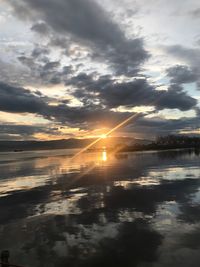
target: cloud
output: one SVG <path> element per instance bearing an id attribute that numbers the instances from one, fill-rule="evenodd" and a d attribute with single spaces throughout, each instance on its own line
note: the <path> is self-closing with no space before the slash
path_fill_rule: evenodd
<path id="1" fill-rule="evenodd" d="M 198 48 L 193 48 L 185 47 L 181 45 L 174 45 L 170 46 L 165 46 L 164 48 L 167 53 L 172 56 L 176 59 L 180 60 L 185 64 L 172 67 L 167 70 L 169 77 L 171 77 L 174 82 L 181 83 L 196 82 L 197 88 L 198 89 L 200 89 L 200 49 Z M 174 75 L 173 73 L 174 70 Z"/>
<path id="2" fill-rule="evenodd" d="M 20 53 L 20 55 L 17 55 L 17 60 L 10 62 L 7 60 L 4 61 L 0 59 L 0 80 L 1 82 L 14 84 L 20 86 L 25 86 L 29 85 L 34 86 L 40 86 L 43 84 L 55 84 L 54 80 L 59 76 L 60 80 L 58 79 L 57 83 L 59 83 L 62 77 L 67 76 L 66 69 L 65 67 L 61 68 L 60 66 L 60 62 L 56 61 L 51 61 L 49 54 L 50 53 L 49 49 L 43 46 L 36 45 L 30 52 L 28 56 L 24 55 L 24 53 Z M 68 70 L 70 69 L 68 65 Z"/>
<path id="3" fill-rule="evenodd" d="M 22 18 L 21 14 L 26 12 L 28 17 L 34 20 L 43 21 L 33 25 L 32 29 L 38 32 L 42 32 L 46 31 L 46 26 L 52 30 L 57 37 L 69 35 L 76 41 L 90 48 L 92 52 L 92 57 L 98 60 L 102 59 L 108 63 L 118 73 L 133 74 L 137 72 L 143 62 L 149 57 L 148 53 L 144 50 L 143 44 L 143 40 L 139 38 L 128 39 L 118 25 L 118 24 L 112 21 L 110 14 L 105 11 L 97 2 L 90 0 L 60 0 L 56 1 L 52 0 L 26 0 L 14 1 L 10 0 L 10 2 L 15 9 L 15 12 Z"/>
<path id="4" fill-rule="evenodd" d="M 124 106 L 131 107 L 142 105 L 146 105 L 153 104 L 157 110 L 168 108 L 178 108 L 182 110 L 187 110 L 195 107 L 196 101 L 184 92 L 181 87 L 171 88 L 167 91 L 156 91 L 153 87 L 149 86 L 146 80 L 134 80 L 131 82 L 119 84 L 108 76 L 103 76 L 95 81 L 91 76 L 83 74 L 71 80 L 80 87 L 73 94 L 85 104 L 82 106 L 70 106 L 68 102 L 62 103 L 55 99 L 49 99 L 38 92 L 34 92 L 24 88 L 2 83 L 0 83 L 0 110 L 5 112 L 18 113 L 30 113 L 39 115 L 58 125 L 61 123 L 70 127 L 76 127 L 82 129 L 92 129 L 104 127 L 112 127 L 134 114 L 132 112 L 120 112 L 112 110 L 112 108 L 124 105 Z M 155 121 L 142 120 L 143 114 L 141 114 L 134 123 L 134 127 L 133 132 L 139 129 L 146 132 L 155 132 L 164 128 L 166 132 L 191 128 L 192 125 L 198 127 L 197 119 L 183 121 L 181 120 L 168 121 L 163 119 L 163 122 Z M 43 132 L 51 134 L 56 132 L 51 129 L 47 130 L 36 127 L 35 131 L 32 127 L 23 128 L 22 126 L 14 127 L 2 126 L 2 135 L 6 131 L 10 134 L 20 134 L 20 130 L 24 137 L 30 136 L 38 132 Z M 46 66 L 47 71 L 51 64 Z M 94 94 L 87 98 L 89 94 Z M 52 100 L 55 104 L 51 105 Z"/>
<path id="5" fill-rule="evenodd" d="M 40 46 L 36 46 L 33 50 L 31 55 L 33 58 L 37 58 L 45 55 L 48 55 L 50 51 L 49 50 L 48 48 Z"/>
<path id="6" fill-rule="evenodd" d="M 167 93 L 162 93 L 162 91 L 159 92 L 160 97 L 161 97 L 157 105 L 158 109 L 170 108 L 171 109 L 176 109 L 176 108 L 182 111 L 190 110 L 191 109 L 196 107 L 197 101 L 196 99 L 190 96 L 185 92 L 181 86 L 174 84 L 170 86 L 166 92 Z"/>
<path id="7" fill-rule="evenodd" d="M 49 29 L 47 25 L 45 24 L 47 23 L 42 22 L 38 22 L 34 24 L 31 28 L 31 30 L 32 30 L 39 34 L 44 35 L 48 35 L 49 33 Z"/>
<path id="8" fill-rule="evenodd" d="M 166 52 L 179 59 L 183 60 L 190 65 L 194 67 L 199 68 L 200 60 L 200 49 L 198 48 L 191 48 L 180 45 L 173 45 L 169 46 L 165 46 L 164 48 Z"/>
<path id="9" fill-rule="evenodd" d="M 7 139 L 14 140 L 21 140 L 34 139 L 33 136 L 34 134 L 39 133 L 45 133 L 56 134 L 57 132 L 54 128 L 50 128 L 46 125 L 44 126 L 36 125 L 10 124 L 1 124 L 0 127 L 0 140 L 9 140 Z"/>
<path id="10" fill-rule="evenodd" d="M 13 53 L 6 52 L 3 56 L 4 62 L 0 62 L 1 67 L 0 80 L 0 110 L 15 113 L 32 113 L 43 117 L 57 124 L 61 124 L 88 130 L 104 126 L 111 127 L 133 114 L 131 108 L 146 106 L 153 106 L 155 112 L 163 110 L 161 114 L 165 114 L 165 109 L 180 109 L 176 112 L 197 109 L 197 100 L 184 91 L 184 84 L 194 82 L 200 85 L 200 49 L 196 47 L 187 47 L 181 44 L 183 39 L 195 36 L 195 31 L 183 38 L 181 34 L 177 36 L 166 28 L 164 33 L 158 22 L 172 20 L 178 15 L 179 19 L 194 16 L 198 17 L 199 10 L 184 4 L 180 11 L 179 8 L 180 4 L 170 4 L 163 9 L 163 1 L 157 1 L 157 7 L 153 6 L 153 1 L 137 3 L 129 0 L 123 2 L 117 1 L 118 5 L 116 8 L 116 1 L 82 0 L 8 0 L 13 9 L 14 16 L 11 23 L 16 23 L 16 28 L 22 29 L 22 35 L 15 37 L 9 46 Z M 125 130 L 134 132 L 165 133 L 181 131 L 183 129 L 196 129 L 199 124 L 197 118 L 186 118 L 178 120 L 168 120 L 154 117 L 150 119 L 143 118 L 143 113 L 132 128 L 128 126 Z M 166 73 L 168 77 L 162 80 L 167 91 L 161 91 L 153 85 L 161 81 L 162 69 L 159 69 L 165 58 L 156 49 L 155 40 L 163 41 L 163 35 L 166 44 L 175 39 L 180 45 L 165 45 L 164 49 L 173 59 L 173 64 L 170 68 L 167 61 L 163 64 L 168 66 Z M 23 135 L 23 127 L 14 127 L 7 128 L 7 132 L 14 135 L 15 130 Z M 155 55 L 151 64 L 143 65 L 148 59 L 150 55 L 146 47 Z M 43 96 L 42 89 L 46 93 L 57 95 L 53 100 Z M 26 89 L 27 85 L 31 88 L 40 87 L 40 94 Z M 32 128 L 24 130 L 24 136 L 33 135 Z M 22 46 L 14 46 L 15 42 L 22 42 Z M 155 27 L 152 33 L 151 22 Z M 62 84 L 60 92 L 58 84 Z M 144 44 L 144 38 L 137 36 L 146 36 Z M 8 13 L 12 11 L 8 6 Z M 163 16 L 157 15 L 160 11 Z M 16 55 L 17 62 L 13 59 Z M 6 135 L 6 129 L 2 134 Z"/>
<path id="11" fill-rule="evenodd" d="M 65 81 L 69 75 L 74 71 L 72 71 L 73 67 L 71 65 L 67 66 L 61 66 L 61 65 L 60 61 L 51 61 L 50 62 L 49 57 L 45 56 L 50 52 L 48 50 L 42 47 L 38 47 L 34 48 L 30 56 L 22 56 L 18 57 L 18 60 L 25 66 L 30 70 L 31 77 L 30 78 L 29 83 L 33 83 L 33 85 L 42 85 L 40 84 L 50 85 L 59 84 Z"/>
<path id="12" fill-rule="evenodd" d="M 135 124 L 130 124 L 126 129 L 127 132 L 131 132 L 140 133 L 138 134 L 144 133 L 145 136 L 152 137 L 158 136 L 160 135 L 177 134 L 184 130 L 189 132 L 192 131 L 198 130 L 200 127 L 200 120 L 198 115 L 194 117 L 189 118 L 183 117 L 179 119 L 166 119 L 162 117 L 146 118 L 142 117 L 133 123 Z"/>
<path id="13" fill-rule="evenodd" d="M 50 100 L 39 93 L 30 91 L 30 90 L 19 87 L 12 86 L 1 82 L 0 85 L 0 110 L 2 111 L 14 113 L 31 113 L 40 115 L 50 120 L 70 124 L 74 126 L 78 124 L 83 127 L 85 127 L 89 124 L 105 124 L 103 125 L 117 123 L 121 119 L 123 119 L 130 114 L 128 113 L 119 113 L 103 108 L 93 105 L 94 106 L 76 107 L 72 107 L 66 104 L 62 104 L 52 105 L 47 102 Z"/>
<path id="14" fill-rule="evenodd" d="M 12 83 L 23 84 L 27 82 L 28 81 L 30 82 L 31 80 L 31 75 L 29 70 L 24 66 L 17 64 L 13 59 L 13 62 L 10 62 L 4 61 L 0 59 L 0 81 L 7 83 L 8 82 Z M 27 78 L 28 76 L 28 79 Z"/>
<path id="15" fill-rule="evenodd" d="M 39 113 L 45 108 L 46 104 L 44 100 L 42 97 L 32 93 L 30 90 L 19 87 L 12 86 L 2 82 L 0 82 L 0 110 L 3 111 L 18 113 L 27 113 L 25 112 L 34 113 Z"/>
<path id="16" fill-rule="evenodd" d="M 200 17 L 200 8 L 196 8 L 196 9 L 190 11 L 189 14 L 191 17 L 199 19 Z"/>
<path id="17" fill-rule="evenodd" d="M 68 123 L 69 126 L 74 127 L 79 127 L 85 129 L 89 129 L 99 127 L 112 127 L 114 126 L 131 115 L 133 115 L 133 113 L 126 112 L 120 113 L 122 112 L 115 112 L 108 109 L 92 105 L 88 106 L 78 107 L 72 107 L 65 105 L 59 104 L 61 105 L 56 106 L 52 106 L 48 107 L 49 108 L 42 112 L 42 115 L 46 118 L 51 120 L 55 118 L 55 120 L 56 120 L 63 123 L 63 124 Z"/>
<path id="18" fill-rule="evenodd" d="M 191 109 L 195 107 L 197 103 L 197 101 L 186 93 L 184 92 L 182 87 L 177 85 L 171 85 L 167 91 L 160 91 L 156 90 L 153 86 L 149 85 L 146 79 L 135 79 L 131 81 L 126 81 L 122 82 L 112 78 L 108 75 L 99 77 L 98 79 L 92 75 L 88 75 L 83 73 L 73 78 L 67 83 L 71 83 L 76 89 L 74 93 L 75 97 L 79 98 L 86 104 L 91 101 L 98 102 L 108 108 L 116 108 L 121 106 L 130 107 L 141 106 L 145 105 L 150 106 L 155 106 L 158 110 L 166 108 L 174 109 L 175 108 L 179 109 L 183 111 Z"/>
<path id="19" fill-rule="evenodd" d="M 175 83 L 180 84 L 196 82 L 198 79 L 199 78 L 196 72 L 188 67 L 189 66 L 183 65 L 176 65 L 171 67 L 166 70 L 168 77 L 172 78 L 171 79 L 171 83 Z"/>

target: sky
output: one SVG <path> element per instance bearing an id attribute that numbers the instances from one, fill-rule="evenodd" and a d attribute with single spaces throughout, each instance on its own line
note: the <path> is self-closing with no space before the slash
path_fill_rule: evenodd
<path id="1" fill-rule="evenodd" d="M 151 139 L 159 135 L 177 134 L 200 135 L 200 33 L 199 29 L 200 17 L 200 4 L 198 0 L 140 0 L 136 1 L 132 0 L 0 0 L 0 140 L 48 140 L 68 138 L 77 138 L 98 137 L 107 132 L 119 123 L 136 114 L 135 118 L 112 135 Z"/>

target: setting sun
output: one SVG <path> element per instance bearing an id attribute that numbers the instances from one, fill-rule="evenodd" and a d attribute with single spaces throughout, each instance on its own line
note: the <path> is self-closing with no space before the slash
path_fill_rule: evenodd
<path id="1" fill-rule="evenodd" d="M 102 139 L 106 139 L 108 136 L 106 134 L 102 134 L 101 137 Z"/>

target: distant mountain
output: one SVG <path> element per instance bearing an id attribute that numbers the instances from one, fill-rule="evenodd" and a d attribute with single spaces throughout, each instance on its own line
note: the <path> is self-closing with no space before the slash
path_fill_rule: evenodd
<path id="1" fill-rule="evenodd" d="M 96 140 L 95 138 L 81 139 L 72 138 L 70 139 L 55 140 L 47 141 L 34 141 L 36 140 L 30 141 L 0 141 L 0 150 L 1 152 L 6 151 L 12 151 L 35 150 L 43 150 L 60 149 L 64 149 L 81 148 L 86 146 L 90 144 Z M 126 137 L 107 137 L 109 138 L 102 139 L 92 147 L 95 148 L 106 147 L 110 148 L 115 147 L 120 145 L 124 145 L 143 144 L 150 143 L 150 141 L 146 140 L 132 138 Z"/>

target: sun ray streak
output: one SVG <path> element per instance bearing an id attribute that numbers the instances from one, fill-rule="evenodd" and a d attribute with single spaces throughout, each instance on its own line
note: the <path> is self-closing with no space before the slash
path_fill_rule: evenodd
<path id="1" fill-rule="evenodd" d="M 132 120 L 137 118 L 141 116 L 141 113 L 136 113 L 138 114 L 134 114 L 129 117 L 117 125 L 106 133 L 103 135 L 108 136 L 112 133 L 126 124 Z M 98 138 L 88 145 L 82 149 L 71 158 L 71 160 L 73 160 L 82 153 L 86 151 L 91 147 L 97 143 L 105 137 L 100 137 Z"/>
<path id="2" fill-rule="evenodd" d="M 111 129 L 106 133 L 102 136 L 93 141 L 93 142 L 82 149 L 71 158 L 68 160 L 70 161 L 74 160 L 77 157 L 82 153 L 86 151 L 91 147 L 97 143 L 106 136 L 110 136 L 109 135 L 123 126 L 127 124 L 132 120 L 134 119 L 136 120 L 139 118 L 144 117 L 151 114 L 157 112 L 153 110 L 154 111 L 150 111 L 144 114 L 145 113 L 136 113 L 130 116 L 126 119 L 120 123 L 115 126 L 115 127 Z M 94 169 L 96 165 L 94 162 L 92 165 L 87 168 L 84 172 L 75 177 L 76 178 L 67 185 L 70 186 Z M 165 94 L 161 95 L 160 96 L 156 101 L 154 101 L 150 102 L 149 105 L 153 105 L 165 96 Z M 111 152 L 111 156 L 112 155 L 120 151 L 120 148 L 117 148 Z"/>

